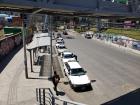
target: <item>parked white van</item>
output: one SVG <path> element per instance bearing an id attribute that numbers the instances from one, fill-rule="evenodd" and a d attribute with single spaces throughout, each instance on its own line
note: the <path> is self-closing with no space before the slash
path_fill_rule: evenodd
<path id="1" fill-rule="evenodd" d="M 94 33 L 91 31 L 87 31 L 85 34 L 85 38 L 90 39 L 92 38 Z"/>
<path id="2" fill-rule="evenodd" d="M 91 88 L 91 82 L 88 76 L 87 75 L 85 70 L 81 67 L 77 61 L 68 61 L 70 62 L 66 62 L 64 68 L 65 75 L 67 76 L 70 84 L 73 89 L 89 87 Z"/>
<path id="3" fill-rule="evenodd" d="M 61 56 L 63 64 L 64 63 L 65 63 L 69 61 L 74 61 L 75 60 L 76 62 L 75 56 L 72 52 L 68 51 L 63 51 L 65 52 L 62 52 Z"/>

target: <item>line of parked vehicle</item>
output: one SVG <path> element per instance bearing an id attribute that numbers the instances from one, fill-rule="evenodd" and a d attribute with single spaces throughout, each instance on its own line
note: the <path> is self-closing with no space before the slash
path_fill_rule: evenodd
<path id="1" fill-rule="evenodd" d="M 64 69 L 64 73 L 67 78 L 68 78 L 71 88 L 75 90 L 78 89 L 86 89 L 87 86 L 89 88 L 92 89 L 91 82 L 89 78 L 86 73 L 88 72 L 86 71 L 82 68 L 77 60 L 77 56 L 67 49 L 64 43 L 65 43 L 63 38 L 61 37 L 60 37 L 56 39 L 56 44 L 55 44 L 58 54 L 61 58 L 62 64 L 63 62 Z"/>

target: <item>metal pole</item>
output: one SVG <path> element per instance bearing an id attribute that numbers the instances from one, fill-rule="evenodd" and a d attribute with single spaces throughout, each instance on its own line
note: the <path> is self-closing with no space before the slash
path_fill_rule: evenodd
<path id="1" fill-rule="evenodd" d="M 45 89 L 43 89 L 43 105 L 46 105 L 46 103 L 45 100 L 46 102 L 45 97 Z"/>
<path id="2" fill-rule="evenodd" d="M 35 65 L 35 59 L 34 58 L 35 54 L 35 50 L 33 48 L 33 62 Z"/>
<path id="3" fill-rule="evenodd" d="M 38 102 L 38 88 L 36 88 L 36 99 Z"/>
<path id="4" fill-rule="evenodd" d="M 63 105 L 67 105 L 67 102 L 65 101 L 64 100 Z"/>
<path id="5" fill-rule="evenodd" d="M 53 16 L 49 15 L 49 27 L 50 39 L 50 49 L 51 59 L 50 70 L 51 68 L 50 72 L 51 77 L 52 75 L 52 70 L 53 62 L 52 49 L 52 17 Z"/>
<path id="6" fill-rule="evenodd" d="M 55 105 L 55 97 L 53 96 L 51 97 L 52 101 L 52 105 Z"/>
<path id="7" fill-rule="evenodd" d="M 32 50 L 30 50 L 30 60 L 31 68 L 31 72 L 33 72 L 32 60 Z"/>
<path id="8" fill-rule="evenodd" d="M 27 59 L 26 48 L 25 35 L 26 34 L 24 24 L 23 27 L 22 31 L 23 35 L 22 34 L 23 38 L 23 42 L 24 54 L 24 59 L 25 71 L 25 76 L 27 80 L 28 77 L 28 72 L 27 63 Z"/>
<path id="9" fill-rule="evenodd" d="M 42 105 L 42 104 L 41 97 L 42 99 L 41 94 L 41 89 L 39 89 L 39 101 L 40 105 Z"/>
<path id="10" fill-rule="evenodd" d="M 97 18 L 97 31 L 99 32 L 101 28 L 101 20 L 98 16 Z"/>

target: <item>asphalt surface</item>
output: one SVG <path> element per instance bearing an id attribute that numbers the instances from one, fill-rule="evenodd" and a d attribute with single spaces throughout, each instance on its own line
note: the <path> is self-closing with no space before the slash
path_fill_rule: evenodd
<path id="1" fill-rule="evenodd" d="M 76 35 L 73 33 L 70 34 L 73 36 L 65 36 L 65 43 L 68 49 L 77 55 L 79 63 L 87 72 L 87 74 L 91 80 L 95 80 L 92 84 L 93 90 L 88 91 L 76 92 L 72 90 L 67 82 L 67 79 L 64 80 L 66 81 L 59 86 L 66 92 L 66 93 L 69 97 L 71 99 L 75 101 L 84 103 L 90 105 L 140 105 L 140 76 L 140 56 L 126 51 L 126 50 L 121 49 L 114 47 L 113 46 L 101 43 L 92 39 L 86 39 L 80 35 Z"/>

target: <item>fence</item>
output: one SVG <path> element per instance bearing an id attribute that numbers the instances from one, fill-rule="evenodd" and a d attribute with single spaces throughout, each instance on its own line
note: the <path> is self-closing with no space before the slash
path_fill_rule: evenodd
<path id="1" fill-rule="evenodd" d="M 59 97 L 55 97 L 52 92 L 50 88 L 37 88 L 36 91 L 36 98 L 39 104 L 40 105 L 86 105 L 84 104 L 72 101 L 64 100 L 66 99 L 60 99 Z"/>
<path id="2" fill-rule="evenodd" d="M 116 44 L 126 47 L 127 47 L 140 51 L 140 41 L 132 39 L 133 38 L 126 37 L 122 35 L 109 34 L 105 33 L 96 33 L 95 35 L 94 33 L 94 38 L 96 38 L 102 40 L 108 41 L 113 43 Z"/>

